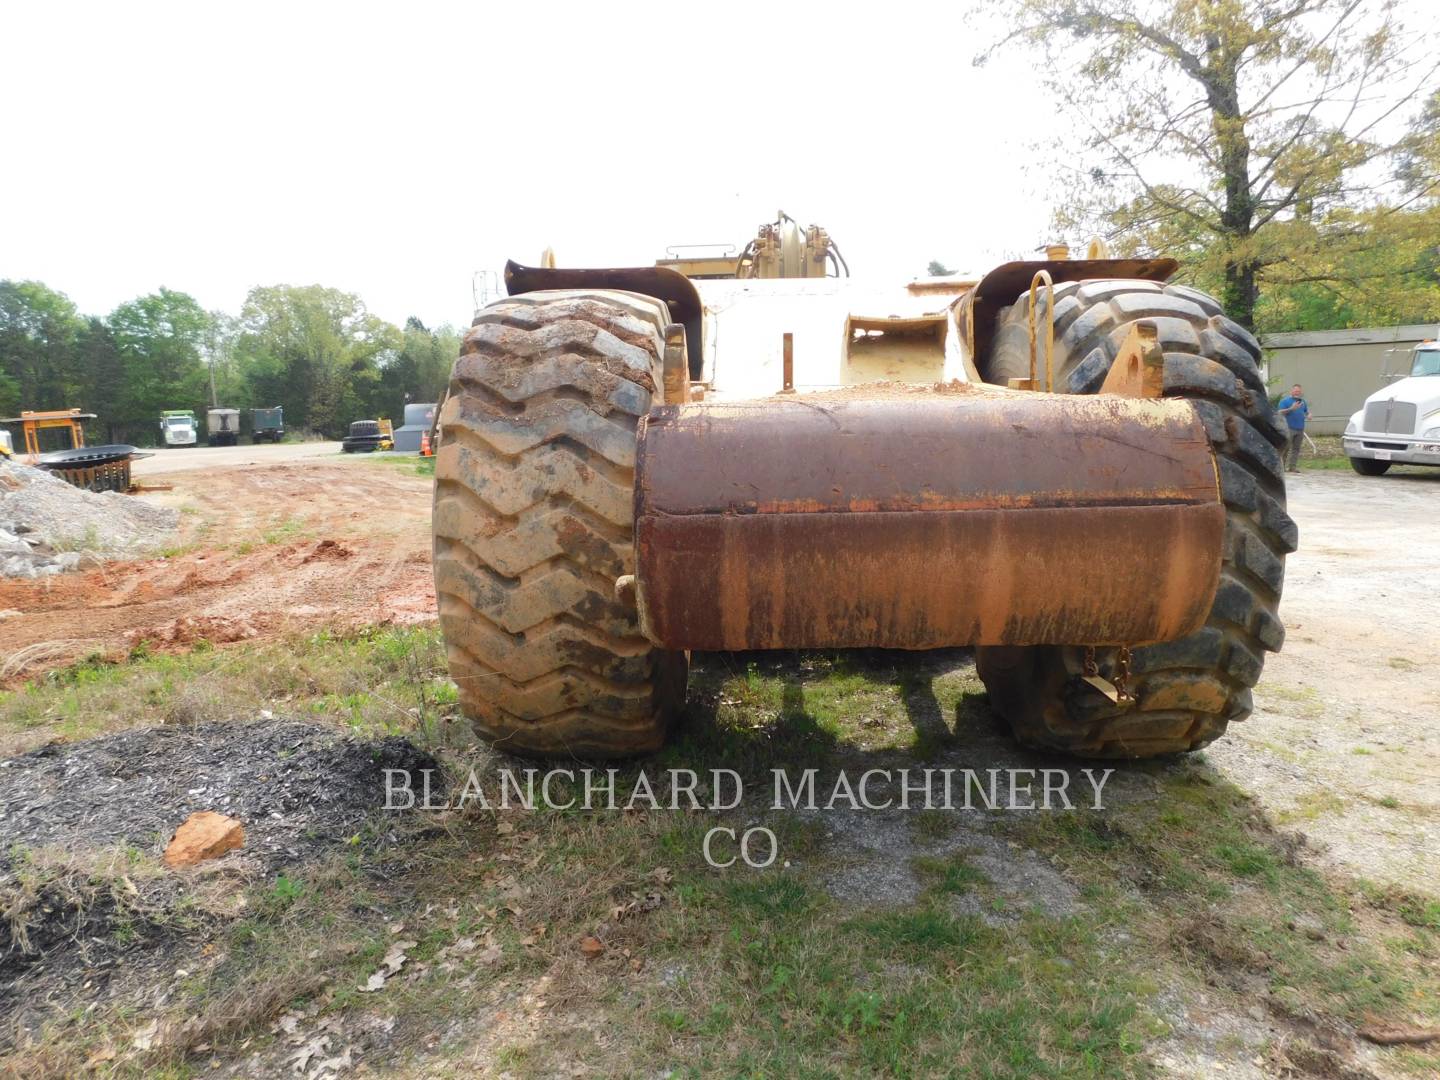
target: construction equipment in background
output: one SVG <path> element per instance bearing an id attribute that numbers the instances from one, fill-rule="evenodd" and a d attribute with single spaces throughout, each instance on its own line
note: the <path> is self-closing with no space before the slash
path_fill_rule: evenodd
<path id="1" fill-rule="evenodd" d="M 350 425 L 349 434 L 341 442 L 342 453 L 368 453 L 392 448 L 393 443 L 388 420 L 364 420 L 354 422 Z"/>
<path id="2" fill-rule="evenodd" d="M 689 650 L 973 647 L 992 705 L 1025 744 L 1089 757 L 1142 757 L 1201 748 L 1249 713 L 1264 655 L 1284 641 L 1277 612 L 1285 559 L 1298 537 L 1287 511 L 1279 450 L 1284 442 L 1259 371 L 1260 346 L 1205 293 L 1166 282 L 1178 265 L 1171 259 L 1070 259 L 1063 245 L 968 281 L 950 277 L 877 288 L 853 279 L 827 232 L 781 215 L 729 264 L 667 258 L 653 267 L 586 269 L 506 265 L 508 298 L 491 303 L 473 320 L 441 410 L 433 521 L 436 588 L 451 674 L 477 731 L 513 752 L 614 756 L 656 750 L 684 704 Z"/>
<path id="3" fill-rule="evenodd" d="M 265 441 L 277 443 L 284 437 L 285 431 L 282 405 L 268 408 L 251 408 L 252 443 Z"/>
<path id="4" fill-rule="evenodd" d="M 206 415 L 207 441 L 210 446 L 234 446 L 238 444 L 240 421 L 240 414 L 238 410 L 229 408 L 210 408 Z"/>
<path id="5" fill-rule="evenodd" d="M 78 409 L 44 411 L 24 410 L 16 417 L 0 419 L 0 423 L 21 425 L 24 454 L 36 456 L 44 452 L 42 431 L 60 430 L 65 432 L 68 445 L 62 449 L 77 449 L 85 446 L 84 421 L 96 418 L 96 414 L 84 412 Z"/>
<path id="6" fill-rule="evenodd" d="M 434 456 L 433 446 L 429 429 L 422 430 L 419 452 L 419 456 L 427 458 Z"/>
<path id="7" fill-rule="evenodd" d="M 197 442 L 196 420 L 192 410 L 167 410 L 162 412 L 160 420 L 161 442 L 162 447 L 176 448 L 184 446 L 194 446 Z"/>
<path id="8" fill-rule="evenodd" d="M 13 439 L 10 432 L 5 430 L 0 430 L 0 456 L 7 457 L 12 457 L 14 452 Z"/>
<path id="9" fill-rule="evenodd" d="M 148 453 L 138 452 L 135 447 L 127 444 L 109 444 L 100 446 L 83 447 L 43 454 L 38 458 L 37 466 L 52 473 L 76 487 L 93 492 L 113 491 L 122 493 L 136 490 L 131 478 L 131 465 L 134 460 L 152 456 Z"/>
<path id="10" fill-rule="evenodd" d="M 421 404 L 408 404 L 404 406 L 403 425 L 394 432 L 394 449 L 399 452 L 414 453 L 420 449 L 422 433 L 429 431 L 434 424 L 437 406 L 434 402 Z"/>

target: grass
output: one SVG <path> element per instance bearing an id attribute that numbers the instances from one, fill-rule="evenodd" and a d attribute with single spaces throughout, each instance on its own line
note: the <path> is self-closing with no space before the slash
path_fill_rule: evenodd
<path id="1" fill-rule="evenodd" d="M 1100 819 L 1067 814 L 1030 819 L 1021 834 L 1053 852 L 1072 871 L 1103 891 L 1118 881 L 1141 882 L 1152 913 L 1169 936 L 1168 944 L 1195 962 L 1210 980 L 1243 996 L 1254 994 L 1257 983 L 1267 989 L 1270 1012 L 1362 1027 L 1380 1017 L 1421 1015 L 1430 1023 L 1440 1017 L 1440 976 L 1434 966 L 1440 941 L 1427 924 L 1428 898 L 1377 892 L 1359 881 L 1322 875 L 1299 858 L 1292 840 L 1259 812 L 1249 797 L 1192 761 L 1159 776 L 1165 809 L 1157 815 L 1131 807 Z M 1100 831 L 1093 844 L 1076 844 L 1069 832 Z"/>
<path id="2" fill-rule="evenodd" d="M 82 554 L 101 551 L 104 545 L 94 524 L 86 525 L 83 533 L 56 539 L 50 546 L 57 552 L 74 552 Z"/>
<path id="3" fill-rule="evenodd" d="M 157 921 L 174 928 L 181 950 L 163 974 L 176 988 L 158 1012 L 148 997 L 112 998 L 55 1019 L 42 1044 L 0 1059 L 0 1072 L 65 1076 L 106 1050 L 117 1074 L 204 1075 L 211 1054 L 227 1062 L 260 1053 L 261 1072 L 289 1069 L 277 1017 L 296 1016 L 302 1036 L 336 1024 L 333 1050 L 377 1016 L 394 1018 L 384 1049 L 367 1050 L 369 1068 L 447 1077 L 505 1069 L 518 1076 L 561 1075 L 581 1066 L 598 1075 L 1116 1077 L 1152 1075 L 1155 1053 L 1186 1032 L 1172 1001 L 1200 996 L 1242 1018 L 1257 1004 L 1285 1033 L 1274 1049 L 1371 1022 L 1434 1023 L 1440 1019 L 1440 900 L 1317 871 L 1290 835 L 1197 755 L 1182 762 L 1138 766 L 1157 794 L 1090 812 L 965 815 L 931 809 L 904 814 L 903 837 L 875 855 L 914 877 L 914 900 L 892 905 L 855 902 L 832 884 L 843 855 L 826 816 L 770 810 L 763 798 L 720 816 L 706 811 L 463 810 L 378 820 L 327 856 L 234 888 L 234 906 L 135 916 L 129 930 L 141 944 Z M 454 696 L 435 629 L 388 629 L 74 665 L 0 697 L 0 736 L 25 746 L 133 725 L 250 718 L 261 708 L 371 735 L 419 731 L 456 773 L 473 768 L 496 803 L 500 768 L 526 764 L 455 748 Z M 1006 747 L 1000 761 L 974 671 L 960 654 L 916 658 L 878 653 L 705 656 L 693 676 L 687 722 L 647 770 L 733 768 L 762 791 L 770 769 L 895 767 L 936 760 L 978 768 L 1032 760 Z M 714 825 L 773 828 L 783 857 L 765 871 L 707 866 L 701 842 Z M 1070 914 L 1045 914 L 1027 894 L 1026 863 L 1053 867 L 1080 895 Z M 170 882 L 147 851 L 112 854 L 98 889 L 118 880 Z M 977 828 L 1014 857 L 1015 877 L 994 880 L 964 841 Z M 1393 1070 L 1426 1076 L 1440 1061 L 1434 1049 L 1382 1050 Z M 404 967 L 373 994 L 361 990 L 397 942 L 410 941 Z M 134 1030 L 158 1018 L 162 1043 L 144 1054 L 130 1048 Z M 1340 809 L 1322 793 L 1297 802 L 1297 822 Z M 636 781 L 637 764 L 619 763 L 620 802 Z M 33 872 L 30 888 L 74 870 Z M 593 936 L 604 950 L 588 959 L 580 944 Z"/>
<path id="4" fill-rule="evenodd" d="M 375 454 L 353 455 L 355 459 L 388 468 L 395 469 L 418 476 L 426 477 L 433 476 L 435 471 L 435 457 L 421 458 L 414 454 L 388 454 Z"/>
<path id="5" fill-rule="evenodd" d="M 455 690 L 446 673 L 438 632 L 434 627 L 376 628 L 344 636 L 325 632 L 262 644 L 216 649 L 203 642 L 188 653 L 151 653 L 141 645 L 120 663 L 98 656 L 38 677 L 18 689 L 0 692 L 0 753 L 14 754 L 55 739 L 77 740 L 131 727 L 255 719 L 263 709 L 283 716 L 333 722 L 367 736 L 417 732 L 426 743 L 442 743 L 455 716 Z"/>
<path id="6" fill-rule="evenodd" d="M 1350 459 L 1345 455 L 1341 436 L 1311 436 L 1316 448 L 1313 453 L 1308 446 L 1302 450 L 1297 466 L 1303 471 L 1315 470 L 1326 471 L 1351 471 Z M 1416 475 L 1433 474 L 1434 469 L 1426 466 L 1401 465 L 1393 465 L 1386 475 Z"/>

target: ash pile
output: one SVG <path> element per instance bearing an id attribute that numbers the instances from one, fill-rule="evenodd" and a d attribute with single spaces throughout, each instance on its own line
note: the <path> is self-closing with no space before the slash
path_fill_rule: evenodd
<path id="1" fill-rule="evenodd" d="M 82 490 L 45 471 L 0 458 L 0 576 L 15 578 L 44 577 L 112 558 L 133 558 L 153 553 L 172 543 L 179 523 L 179 511 L 150 504 L 139 498 L 115 492 L 94 493 Z"/>

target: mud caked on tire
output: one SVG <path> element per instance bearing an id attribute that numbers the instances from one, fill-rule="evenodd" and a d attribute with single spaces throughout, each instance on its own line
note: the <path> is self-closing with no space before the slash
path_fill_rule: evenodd
<path id="1" fill-rule="evenodd" d="M 1093 394 L 1099 390 L 1125 336 L 1137 320 L 1154 323 L 1164 355 L 1164 395 L 1193 401 L 1217 455 L 1220 491 L 1227 513 L 1222 570 L 1212 610 L 1203 629 L 1183 639 L 1134 649 L 1129 682 L 1132 704 L 1117 705 L 1083 681 L 1085 645 L 977 648 L 977 668 L 994 705 L 1023 744 L 1093 757 L 1136 758 L 1198 749 L 1221 735 L 1230 721 L 1248 717 L 1265 652 L 1279 650 L 1285 634 L 1277 612 L 1284 575 L 1284 556 L 1297 548 L 1297 528 L 1286 512 L 1281 448 L 1286 443 L 1259 372 L 1260 347 L 1252 335 L 1224 315 L 1215 299 L 1189 287 L 1138 280 L 1094 280 L 1061 284 L 1054 288 L 1055 392 Z M 1000 384 L 1029 375 L 1028 293 L 1001 314 L 994 343 L 981 366 L 986 380 Z M 1117 649 L 1097 648 L 1099 674 L 1115 679 Z M 1040 377 L 1043 383 L 1045 295 L 1039 294 Z"/>
<path id="2" fill-rule="evenodd" d="M 667 310 L 652 298 L 620 291 L 565 291 L 527 293 L 492 304 L 476 318 L 455 365 L 440 419 L 444 439 L 436 458 L 433 525 L 435 575 L 440 622 L 461 707 L 482 736 L 515 753 L 615 756 L 643 753 L 660 748 L 672 717 L 684 704 L 686 656 L 653 649 L 639 632 L 633 605 L 615 595 L 616 578 L 633 572 L 633 491 L 637 423 L 660 393 Z"/>

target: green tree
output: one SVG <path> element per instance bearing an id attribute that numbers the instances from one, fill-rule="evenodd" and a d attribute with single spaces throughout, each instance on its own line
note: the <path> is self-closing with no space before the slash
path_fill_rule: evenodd
<path id="1" fill-rule="evenodd" d="M 950 276 L 956 272 L 945 266 L 944 263 L 938 260 L 931 260 L 927 267 L 927 274 L 932 277 L 945 277 Z"/>
<path id="2" fill-rule="evenodd" d="M 167 409 L 190 409 L 202 414 L 208 400 L 207 374 L 200 360 L 210 320 L 201 305 L 190 295 L 162 287 L 157 293 L 149 294 L 119 306 L 107 321 L 124 366 L 124 386 L 114 420 L 132 431 L 152 436 L 161 412 Z"/>
<path id="3" fill-rule="evenodd" d="M 357 295 L 323 287 L 278 285 L 251 289 L 241 313 L 239 332 L 234 344 L 236 359 L 252 400 L 259 405 L 284 404 L 288 427 L 313 430 L 331 437 L 340 436 L 351 421 L 368 415 L 381 370 L 402 346 L 401 334 L 394 326 L 369 313 Z"/>
<path id="4" fill-rule="evenodd" d="M 438 402 L 445 391 L 451 369 L 460 349 L 460 335 L 451 327 L 445 325 L 431 331 L 418 319 L 413 316 L 406 321 L 400 350 L 383 369 L 373 411 L 378 415 L 386 415 L 399 420 L 405 404 Z"/>
<path id="5" fill-rule="evenodd" d="M 1003 5 L 1013 28 L 1000 44 L 1023 43 L 1042 51 L 1056 102 L 1069 102 L 1085 133 L 1061 188 L 1077 194 L 1057 215 L 1063 228 L 1098 224 L 1122 250 L 1179 253 L 1199 275 L 1216 281 L 1230 315 L 1251 326 L 1267 270 L 1281 266 L 1292 280 L 1336 273 L 1330 245 L 1357 233 L 1355 214 L 1376 202 L 1380 162 L 1404 148 L 1391 129 L 1396 115 L 1440 69 L 1424 36 L 1406 33 L 1390 0 L 1021 0 Z"/>
<path id="6" fill-rule="evenodd" d="M 76 357 L 77 387 L 74 400 L 83 404 L 87 410 L 97 413 L 96 430 L 90 437 L 92 442 L 129 443 L 138 438 L 147 444 L 153 436 L 154 420 L 140 424 L 125 419 L 116 407 L 124 397 L 126 382 L 126 365 L 114 336 L 105 320 L 92 316 L 87 319 L 77 335 L 75 350 Z"/>
<path id="7" fill-rule="evenodd" d="M 211 404 L 241 409 L 263 403 L 251 402 L 246 384 L 241 375 L 236 355 L 236 345 L 240 330 L 239 320 L 223 311 L 213 310 L 207 313 L 207 327 L 201 350 L 213 393 Z"/>
<path id="8" fill-rule="evenodd" d="M 86 406 L 87 402 L 74 400 L 77 369 L 77 339 L 85 325 L 68 297 L 36 281 L 4 281 L 0 281 L 0 406 L 8 415 L 22 408 L 36 410 Z"/>
<path id="9" fill-rule="evenodd" d="M 1431 92 L 1419 114 L 1415 117 L 1405 138 L 1401 140 L 1397 175 L 1406 193 L 1416 200 L 1434 200 L 1440 196 L 1440 88 Z"/>

